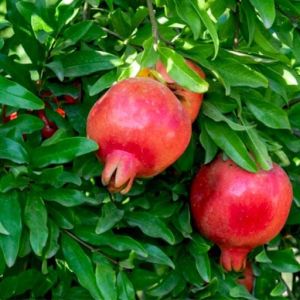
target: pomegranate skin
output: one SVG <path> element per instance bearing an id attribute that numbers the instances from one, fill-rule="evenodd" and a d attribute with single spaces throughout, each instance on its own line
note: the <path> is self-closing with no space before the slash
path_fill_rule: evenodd
<path id="1" fill-rule="evenodd" d="M 87 121 L 87 136 L 97 142 L 99 146 L 98 157 L 105 165 L 102 174 L 102 183 L 108 186 L 110 191 L 115 192 L 128 193 L 135 177 L 151 177 L 163 171 L 177 159 L 185 151 L 191 136 L 191 123 L 188 115 L 178 100 L 170 90 L 159 82 L 149 78 L 130 78 L 117 83 L 108 90 L 105 95 L 96 102 L 89 113 Z"/>
<path id="2" fill-rule="evenodd" d="M 190 199 L 192 215 L 196 226 L 203 235 L 217 244 L 221 250 L 220 262 L 224 269 L 228 271 L 239 271 L 245 268 L 247 254 L 255 247 L 268 242 L 278 234 L 284 225 L 289 213 L 293 197 L 292 187 L 288 177 L 281 167 L 274 163 L 272 169 L 268 171 L 260 170 L 256 173 L 251 173 L 239 167 L 230 159 L 224 161 L 220 155 L 214 161 L 209 164 L 202 167 L 193 181 L 191 191 Z"/>
<path id="3" fill-rule="evenodd" d="M 244 277 L 239 279 L 238 278 L 237 282 L 242 285 L 244 285 L 247 290 L 251 293 L 253 289 L 254 283 L 255 278 L 254 277 L 252 266 L 250 262 L 248 262 L 247 261 L 246 266 L 244 270 L 242 276 Z"/>
<path id="4" fill-rule="evenodd" d="M 181 102 L 184 107 L 187 111 L 190 116 L 192 122 L 194 122 L 198 115 L 202 104 L 203 98 L 203 94 L 196 93 L 184 88 L 175 82 L 168 74 L 165 67 L 160 60 L 156 65 L 156 69 L 161 75 L 166 82 L 168 87 L 170 88 Z M 205 79 L 205 74 L 201 68 L 189 60 L 185 60 L 187 66 L 198 74 L 201 78 Z"/>

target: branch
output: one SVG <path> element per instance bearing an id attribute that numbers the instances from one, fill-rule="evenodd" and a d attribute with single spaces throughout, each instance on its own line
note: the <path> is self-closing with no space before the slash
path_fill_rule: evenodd
<path id="1" fill-rule="evenodd" d="M 95 248 L 91 246 L 85 242 L 83 241 L 75 235 L 69 231 L 68 230 L 64 230 L 65 233 L 69 235 L 69 236 L 75 240 L 80 244 L 92 252 L 100 252 L 102 255 L 113 263 L 116 264 L 118 264 L 119 263 L 101 252 L 100 249 Z"/>
<path id="2" fill-rule="evenodd" d="M 155 14 L 152 3 L 152 0 L 147 0 L 147 4 L 148 10 L 149 15 L 152 28 L 152 33 L 154 40 L 154 48 L 156 51 L 158 43 L 159 39 L 158 26 L 155 16 Z"/>
<path id="3" fill-rule="evenodd" d="M 288 285 L 282 277 L 281 279 L 285 286 L 286 287 L 289 298 L 289 299 L 293 300 L 297 300 L 296 296 L 295 296 L 291 290 Z"/>
<path id="4" fill-rule="evenodd" d="M 102 30 L 107 33 L 114 36 L 119 39 L 122 40 L 124 39 L 120 36 L 120 35 L 113 31 L 105 27 L 101 27 Z"/>

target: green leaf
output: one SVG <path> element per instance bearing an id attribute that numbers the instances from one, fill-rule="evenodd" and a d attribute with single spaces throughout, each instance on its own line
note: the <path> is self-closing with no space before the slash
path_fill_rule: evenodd
<path id="1" fill-rule="evenodd" d="M 93 245 L 98 246 L 108 246 L 118 251 L 135 251 L 139 255 L 143 257 L 147 257 L 148 253 L 141 243 L 128 236 L 124 235 L 119 235 L 108 232 L 98 235 L 94 232 L 93 228 L 80 226 L 80 228 L 76 228 L 75 233 L 83 240 Z"/>
<path id="2" fill-rule="evenodd" d="M 256 298 L 249 293 L 245 287 L 246 286 L 238 285 L 232 288 L 231 288 L 229 293 L 231 297 L 239 299 L 246 299 L 253 300 L 257 300 L 257 298 Z"/>
<path id="3" fill-rule="evenodd" d="M 23 298 L 22 295 L 27 291 L 29 291 L 33 289 L 39 281 L 41 281 L 42 277 L 41 273 L 34 269 L 28 269 L 28 270 L 17 272 L 19 273 L 14 276 L 12 274 L 9 276 L 5 276 L 1 281 L 0 285 L 0 289 L 1 299 L 3 299 Z"/>
<path id="4" fill-rule="evenodd" d="M 51 220 L 48 220 L 48 228 L 49 226 L 48 233 L 48 242 L 45 249 L 45 257 L 48 259 L 52 257 L 56 254 L 60 247 L 58 243 L 58 240 L 60 233 L 58 226 Z"/>
<path id="5" fill-rule="evenodd" d="M 266 0 L 262 1 L 258 0 L 250 0 L 251 3 L 256 9 L 260 15 L 264 24 L 266 28 L 270 28 L 272 25 L 275 19 L 276 14 L 275 11 L 275 5 L 274 0 Z"/>
<path id="6" fill-rule="evenodd" d="M 74 137 L 62 139 L 56 143 L 48 146 L 44 146 L 34 149 L 31 153 L 31 160 L 34 167 L 43 167 L 47 166 L 51 164 L 60 164 L 68 162 L 72 160 L 76 157 L 98 150 L 98 145 L 93 141 L 83 137 Z"/>
<path id="7" fill-rule="evenodd" d="M 191 216 L 190 212 L 189 207 L 188 205 L 185 205 L 181 211 L 178 217 L 178 228 L 184 237 L 189 237 L 193 230 L 191 224 Z"/>
<path id="8" fill-rule="evenodd" d="M 240 138 L 235 131 L 231 130 L 226 124 L 216 123 L 206 118 L 204 125 L 209 135 L 216 144 L 234 161 L 240 166 L 245 169 L 251 172 L 257 172 L 257 167 L 254 161 L 250 157 L 246 147 Z"/>
<path id="9" fill-rule="evenodd" d="M 211 37 L 214 44 L 215 51 L 214 58 L 216 58 L 218 54 L 219 48 L 219 39 L 217 31 L 216 26 L 212 21 L 207 11 L 207 9 L 205 6 L 205 1 L 201 0 L 197 0 L 198 5 L 193 1 L 191 1 L 201 20 L 207 29 Z"/>
<path id="10" fill-rule="evenodd" d="M 300 130 L 300 120 L 299 116 L 300 112 L 300 103 L 294 105 L 289 109 L 288 113 L 289 119 L 291 123 L 292 127 L 299 128 Z"/>
<path id="11" fill-rule="evenodd" d="M 26 150 L 22 145 L 11 139 L 10 138 L 0 137 L 0 158 L 9 160 L 20 164 L 29 162 L 28 161 L 28 154 Z"/>
<path id="12" fill-rule="evenodd" d="M 175 272 L 172 272 L 167 276 L 156 286 L 152 289 L 147 292 L 147 294 L 149 294 L 154 297 L 159 298 L 165 296 L 174 290 L 178 283 L 180 279 L 179 275 Z"/>
<path id="13" fill-rule="evenodd" d="M 268 81 L 266 77 L 260 73 L 252 69 L 248 66 L 243 64 L 236 60 L 229 58 L 219 57 L 210 63 L 211 68 L 217 73 L 219 79 L 224 85 L 226 89 L 226 94 L 229 94 L 230 90 L 230 87 L 239 86 L 248 86 L 253 88 L 262 87 L 268 87 Z"/>
<path id="14" fill-rule="evenodd" d="M 20 85 L 14 82 L 9 80 L 2 76 L 0 76 L 0 103 L 18 108 L 28 109 L 32 110 L 43 109 L 44 105 L 43 101 L 41 100 L 31 92 Z"/>
<path id="15" fill-rule="evenodd" d="M 194 38 L 196 41 L 199 37 L 201 32 L 201 19 L 200 19 L 196 9 L 194 7 L 191 0 L 173 0 L 174 4 L 175 4 L 176 12 L 181 19 L 190 27 L 193 33 Z"/>
<path id="16" fill-rule="evenodd" d="M 67 77 L 76 77 L 88 75 L 99 71 L 112 69 L 123 64 L 122 60 L 118 57 L 109 53 L 104 52 L 100 51 L 88 50 L 80 50 L 82 51 L 77 51 L 64 56 L 61 56 L 52 61 L 62 67 L 62 70 L 58 70 L 63 73 L 62 78 Z M 55 68 L 51 68 L 55 73 L 58 72 Z M 53 66 L 48 64 L 48 67 Z"/>
<path id="17" fill-rule="evenodd" d="M 268 153 L 268 150 L 266 144 L 259 135 L 256 129 L 252 128 L 250 128 L 246 130 L 247 135 L 246 139 L 247 143 L 247 145 L 250 150 L 254 155 L 260 166 L 263 170 L 270 170 L 272 167 L 272 162 L 271 158 Z"/>
<path id="18" fill-rule="evenodd" d="M 173 245 L 175 242 L 175 238 L 172 232 L 162 220 L 156 216 L 154 216 L 150 213 L 146 212 L 131 212 L 133 213 L 129 213 L 125 216 L 127 221 L 130 226 L 136 226 L 145 234 L 152 237 L 156 238 L 160 238 L 164 239 L 168 243 Z"/>
<path id="19" fill-rule="evenodd" d="M 287 291 L 287 288 L 285 284 L 281 281 L 273 288 L 273 289 L 270 294 L 272 297 L 276 297 L 281 296 Z"/>
<path id="20" fill-rule="evenodd" d="M 142 52 L 141 61 L 141 66 L 144 67 L 152 67 L 156 62 L 158 58 L 158 54 L 155 50 L 153 46 L 154 42 L 153 41 L 153 37 L 148 38 L 143 44 L 144 51 Z"/>
<path id="21" fill-rule="evenodd" d="M 69 207 L 77 206 L 83 203 L 88 202 L 89 202 L 89 197 L 86 196 L 84 192 L 75 189 L 67 188 L 59 188 L 53 189 L 55 188 L 51 189 L 47 189 L 46 191 L 41 192 L 41 197 L 48 201 L 53 201 L 58 203 L 64 206 Z"/>
<path id="22" fill-rule="evenodd" d="M 201 144 L 205 150 L 205 158 L 204 163 L 206 164 L 212 161 L 213 159 L 216 155 L 218 151 L 218 147 L 217 146 L 208 134 L 203 122 L 199 121 L 201 125 L 201 131 L 199 139 Z"/>
<path id="23" fill-rule="evenodd" d="M 111 71 L 106 73 L 97 80 L 93 85 L 89 86 L 88 87 L 89 95 L 92 96 L 99 94 L 99 93 L 113 85 L 113 83 L 117 81 L 117 74 L 114 69 Z"/>
<path id="24" fill-rule="evenodd" d="M 110 262 L 103 256 L 98 253 L 97 253 L 94 259 L 97 263 L 96 268 L 96 282 L 99 289 L 102 295 L 104 300 L 117 300 L 116 278 L 116 273 L 112 267 Z"/>
<path id="25" fill-rule="evenodd" d="M 133 286 L 131 282 L 124 271 L 120 271 L 117 277 L 117 281 L 118 297 L 119 300 L 134 300 L 136 299 L 135 295 L 135 291 Z"/>
<path id="26" fill-rule="evenodd" d="M 4 228 L 8 231 L 9 235 L 0 234 L 0 246 L 2 250 L 6 264 L 9 267 L 13 266 L 16 260 L 19 249 L 21 234 L 22 230 L 21 215 L 21 210 L 19 202 L 19 195 L 15 191 L 4 194 L 0 193 L 0 221 Z"/>
<path id="27" fill-rule="evenodd" d="M 63 234 L 62 241 L 62 250 L 66 261 L 77 277 L 80 284 L 90 292 L 94 299 L 103 299 L 103 298 L 98 288 L 95 277 L 91 260 L 90 259 L 81 248 L 78 243 L 68 236 Z"/>
<path id="28" fill-rule="evenodd" d="M 0 176 L 0 192 L 2 192 L 4 193 L 8 191 L 14 189 L 18 189 L 23 190 L 30 184 L 30 180 L 28 177 L 18 176 L 13 175 L 15 174 L 9 173 L 5 175 L 4 174 L 1 178 Z"/>
<path id="29" fill-rule="evenodd" d="M 183 57 L 170 48 L 158 46 L 158 51 L 162 62 L 166 68 L 167 73 L 169 74 L 172 79 L 182 86 L 192 91 L 199 93 L 205 93 L 208 89 L 208 83 L 203 79 L 194 71 L 187 66 Z"/>
<path id="30" fill-rule="evenodd" d="M 48 237 L 47 216 L 47 211 L 44 203 L 42 199 L 33 193 L 28 193 L 26 199 L 26 203 L 24 215 L 24 220 L 26 224 L 30 230 L 30 243 L 32 248 L 36 255 L 40 256 L 42 255 L 42 251 L 46 245 Z"/>
<path id="31" fill-rule="evenodd" d="M 272 262 L 268 256 L 264 248 L 263 248 L 261 252 L 260 252 L 255 256 L 255 260 L 258 262 L 263 263 L 270 263 Z"/>
<path id="32" fill-rule="evenodd" d="M 35 90 L 35 86 L 32 81 L 30 77 L 30 74 L 28 66 L 24 64 L 17 63 L 12 57 L 13 56 L 8 56 L 1 53 L 0 54 L 0 67 L 9 75 L 13 78 L 15 82 L 19 84 L 25 88 L 30 89 L 28 90 L 33 91 Z"/>
<path id="33" fill-rule="evenodd" d="M 103 205 L 102 209 L 102 213 L 98 221 L 95 232 L 98 234 L 105 232 L 113 227 L 120 221 L 121 221 L 124 215 L 124 211 L 119 209 L 111 202 L 108 203 Z"/>
<path id="34" fill-rule="evenodd" d="M 258 120 L 267 126 L 271 128 L 280 129 L 290 129 L 290 125 L 287 113 L 281 108 L 272 103 L 266 101 L 262 99 L 261 95 L 257 93 L 252 91 L 251 93 L 247 93 L 247 95 L 244 95 L 244 100 L 248 108 Z"/>
<path id="35" fill-rule="evenodd" d="M 202 105 L 202 111 L 204 115 L 217 122 L 219 122 L 223 121 L 227 123 L 227 126 L 228 124 L 230 128 L 236 131 L 244 131 L 247 129 L 251 128 L 251 126 L 245 126 L 234 122 L 230 119 L 225 116 L 220 112 L 216 106 L 206 101 L 204 101 L 204 102 Z"/>
<path id="36" fill-rule="evenodd" d="M 142 259 L 144 260 L 155 264 L 159 264 L 168 266 L 172 268 L 173 269 L 175 269 L 175 266 L 171 259 L 158 247 L 154 245 L 148 244 L 144 244 L 145 249 L 148 253 L 148 257 Z"/>
<path id="37" fill-rule="evenodd" d="M 292 249 L 290 248 L 286 248 L 288 249 L 273 251 L 268 251 L 268 256 L 272 262 L 270 265 L 271 268 L 279 272 L 288 272 L 290 273 L 299 272 L 300 268 L 300 265 L 296 259 L 295 254 L 294 254 Z"/>
<path id="38" fill-rule="evenodd" d="M 4 134 L 12 130 L 16 130 L 19 134 L 30 134 L 37 131 L 41 130 L 44 126 L 44 122 L 39 118 L 35 116 L 27 114 L 22 114 L 24 115 L 19 115 L 16 119 L 12 120 L 7 123 L 2 125 L 2 127 L 0 124 L 0 132 Z"/>

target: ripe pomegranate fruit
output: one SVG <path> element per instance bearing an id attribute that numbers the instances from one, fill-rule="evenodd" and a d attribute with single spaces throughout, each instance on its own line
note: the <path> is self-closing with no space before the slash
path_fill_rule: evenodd
<path id="1" fill-rule="evenodd" d="M 278 234 L 284 225 L 290 210 L 293 196 L 292 187 L 288 177 L 281 167 L 274 163 L 272 169 L 268 171 L 260 170 L 256 173 L 251 173 L 239 167 L 231 159 L 224 160 L 219 155 L 214 161 L 209 164 L 202 167 L 196 176 L 192 184 L 190 199 L 192 213 L 196 226 L 203 235 L 217 244 L 221 250 L 221 255 L 220 262 L 226 271 L 239 271 L 245 268 L 247 254 L 255 247 L 268 242 Z"/>
<path id="2" fill-rule="evenodd" d="M 135 177 L 151 177 L 163 171 L 177 159 L 185 151 L 191 136 L 191 123 L 188 115 L 178 100 L 170 90 L 162 84 L 150 78 L 132 78 L 121 81 L 110 88 L 103 97 L 98 100 L 92 108 L 87 118 L 87 136 L 97 142 L 99 146 L 98 156 L 105 164 L 102 176 L 102 185 L 108 185 L 109 190 L 113 192 L 119 191 L 124 194 L 130 190 Z"/>
<path id="3" fill-rule="evenodd" d="M 181 86 L 174 81 L 168 74 L 165 67 L 160 60 L 156 65 L 156 71 L 158 71 L 166 82 L 168 87 L 172 90 L 189 114 L 192 122 L 194 122 L 199 112 L 202 102 L 203 98 L 203 94 L 196 93 L 189 90 Z M 201 78 L 205 79 L 205 74 L 201 68 L 189 60 L 185 60 L 188 67 L 196 72 Z"/>
<path id="4" fill-rule="evenodd" d="M 247 261 L 246 266 L 242 274 L 243 278 L 238 279 L 238 283 L 245 286 L 247 290 L 251 293 L 253 289 L 254 281 L 254 277 L 252 267 L 250 262 L 248 262 Z"/>

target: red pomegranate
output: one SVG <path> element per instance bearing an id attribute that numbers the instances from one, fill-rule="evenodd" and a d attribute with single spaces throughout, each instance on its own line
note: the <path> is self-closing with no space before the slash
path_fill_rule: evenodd
<path id="1" fill-rule="evenodd" d="M 196 93 L 184 88 L 175 82 L 168 74 L 165 67 L 160 60 L 156 65 L 156 69 L 162 76 L 165 81 L 166 81 L 167 85 L 174 93 L 188 112 L 193 123 L 194 122 L 199 112 L 202 102 L 203 98 L 203 94 Z M 198 74 L 201 78 L 205 78 L 205 74 L 201 68 L 189 60 L 185 60 L 187 65 Z"/>
<path id="2" fill-rule="evenodd" d="M 291 205 L 293 196 L 292 187 L 289 178 L 280 166 L 274 163 L 272 169 L 268 171 L 260 170 L 256 173 L 251 173 L 239 167 L 231 159 L 224 160 L 219 155 L 213 162 L 202 167 L 196 176 L 192 185 L 190 198 L 192 215 L 196 226 L 203 235 L 217 244 L 221 250 L 220 264 L 228 271 L 234 270 L 239 271 L 245 267 L 247 254 L 255 247 L 266 243 L 276 236 L 285 224 Z"/>
<path id="3" fill-rule="evenodd" d="M 57 130 L 57 128 L 56 124 L 48 119 L 45 113 L 45 110 L 41 110 L 37 111 L 37 113 L 38 117 L 44 122 L 44 127 L 43 127 L 41 132 L 44 139 L 50 138 Z"/>
<path id="4" fill-rule="evenodd" d="M 105 164 L 102 176 L 103 185 L 108 185 L 109 190 L 113 192 L 119 191 L 124 194 L 130 190 L 135 177 L 151 177 L 163 171 L 177 159 L 185 150 L 189 142 L 191 134 L 191 123 L 188 115 L 172 92 L 164 85 L 150 78 L 132 78 L 121 81 L 110 88 L 103 97 L 98 100 L 92 108 L 87 118 L 87 136 L 97 142 L 99 146 L 98 156 Z"/>
<path id="5" fill-rule="evenodd" d="M 247 290 L 251 293 L 253 289 L 254 281 L 254 279 L 253 270 L 250 262 L 247 262 L 246 265 L 245 269 L 243 271 L 242 275 L 243 277 L 239 279 L 238 278 L 238 283 L 245 286 Z"/>

